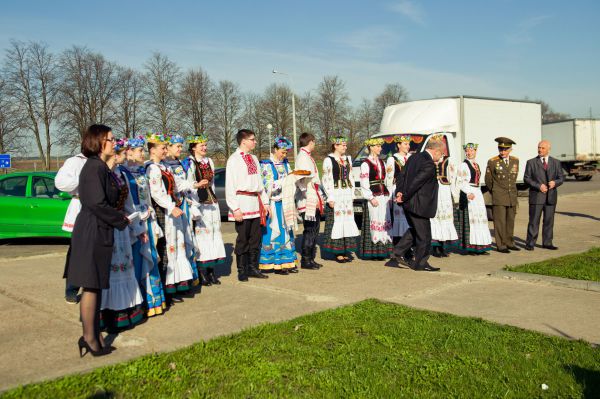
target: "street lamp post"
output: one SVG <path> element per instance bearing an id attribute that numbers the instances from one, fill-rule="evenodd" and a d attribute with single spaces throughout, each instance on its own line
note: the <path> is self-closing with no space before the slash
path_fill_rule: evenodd
<path id="1" fill-rule="evenodd" d="M 291 88 L 292 90 L 292 113 L 293 135 L 294 157 L 294 163 L 295 165 L 296 156 L 298 148 L 297 147 L 297 138 L 296 125 L 295 102 L 295 96 L 293 90 L 293 80 L 291 76 L 287 73 L 283 72 L 273 69 L 272 72 L 274 74 L 278 74 L 286 76 L 290 79 Z"/>
<path id="2" fill-rule="evenodd" d="M 268 131 L 268 146 L 269 152 L 272 145 L 272 141 L 271 132 L 273 127 L 271 123 L 268 123 L 266 126 L 266 127 Z"/>

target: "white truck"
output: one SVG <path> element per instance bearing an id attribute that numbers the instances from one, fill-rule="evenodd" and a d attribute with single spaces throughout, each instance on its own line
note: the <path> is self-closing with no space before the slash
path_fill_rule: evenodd
<path id="1" fill-rule="evenodd" d="M 552 143 L 551 155 L 559 160 L 565 172 L 569 176 L 574 176 L 576 180 L 587 181 L 591 179 L 596 172 L 600 158 L 600 120 L 592 119 L 570 119 L 542 124 L 542 137 Z"/>
<path id="2" fill-rule="evenodd" d="M 455 165 L 464 160 L 462 145 L 472 142 L 479 144 L 477 160 L 483 170 L 486 166 L 488 159 L 498 155 L 497 144 L 494 139 L 501 136 L 508 137 L 515 141 L 511 155 L 519 158 L 520 162 L 518 181 L 518 189 L 526 189 L 523 178 L 526 161 L 537 155 L 537 145 L 541 138 L 541 103 L 527 101 L 465 96 L 450 97 L 412 101 L 385 107 L 379 133 L 372 137 L 381 137 L 385 140 L 381 157 L 385 159 L 396 151 L 396 146 L 393 142 L 394 135 L 412 135 L 411 152 L 423 151 L 426 143 L 432 134 L 443 134 L 447 142 L 448 156 Z M 355 177 L 359 176 L 360 165 L 367 154 L 367 149 L 363 146 L 354 159 L 353 164 Z M 361 201 L 360 190 L 356 190 L 357 203 Z M 358 203 L 354 210 L 360 212 Z"/>

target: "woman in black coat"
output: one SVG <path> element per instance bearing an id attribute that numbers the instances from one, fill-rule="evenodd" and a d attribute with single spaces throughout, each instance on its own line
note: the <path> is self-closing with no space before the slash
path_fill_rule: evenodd
<path id="1" fill-rule="evenodd" d="M 89 351 L 94 356 L 109 354 L 110 348 L 103 347 L 103 339 L 99 330 L 99 310 L 101 290 L 109 287 L 109 275 L 113 246 L 114 228 L 122 230 L 128 226 L 129 221 L 124 213 L 117 210 L 118 202 L 124 200 L 108 165 L 115 154 L 114 148 L 115 140 L 109 127 L 102 125 L 91 125 L 82 140 L 82 152 L 88 159 L 81 172 L 79 183 L 79 195 L 82 207 L 81 211 L 76 219 L 72 235 L 72 243 L 71 256 L 65 272 L 68 284 L 82 287 L 83 291 L 80 303 L 80 311 L 83 328 L 83 334 L 78 343 L 81 357 Z"/>

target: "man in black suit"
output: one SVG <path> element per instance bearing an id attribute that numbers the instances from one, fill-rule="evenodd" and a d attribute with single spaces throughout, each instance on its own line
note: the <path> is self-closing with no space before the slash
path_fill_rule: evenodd
<path id="1" fill-rule="evenodd" d="M 560 161 L 554 158 L 549 156 L 551 146 L 550 142 L 546 140 L 542 140 L 538 145 L 538 156 L 527 161 L 524 177 L 524 181 L 529 185 L 529 219 L 525 250 L 533 251 L 538 235 L 541 216 L 543 212 L 542 243 L 544 248 L 552 250 L 559 249 L 553 245 L 553 232 L 554 216 L 557 200 L 557 188 L 564 182 L 564 178 Z"/>
<path id="2" fill-rule="evenodd" d="M 396 202 L 402 203 L 408 223 L 411 227 L 410 234 L 405 234 L 393 249 L 398 261 L 403 265 L 410 266 L 415 270 L 432 271 L 439 271 L 440 269 L 429 265 L 428 260 L 431 248 L 431 232 L 430 219 L 436 215 L 437 206 L 438 185 L 436 175 L 435 163 L 440 159 L 444 152 L 445 144 L 441 139 L 434 136 L 427 142 L 425 150 L 410 157 L 407 162 L 403 181 L 398 181 L 396 189 Z M 414 244 L 415 248 L 414 260 L 411 265 L 405 256 Z"/>

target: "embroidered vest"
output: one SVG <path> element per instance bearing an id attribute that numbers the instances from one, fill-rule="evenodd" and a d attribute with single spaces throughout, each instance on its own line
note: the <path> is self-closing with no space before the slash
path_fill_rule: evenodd
<path id="1" fill-rule="evenodd" d="M 369 176 L 370 188 L 374 196 L 385 195 L 389 195 L 389 191 L 385 185 L 385 178 L 386 174 L 385 170 L 385 166 L 382 160 L 380 159 L 377 160 L 379 164 L 379 171 L 373 161 L 368 158 L 366 160 L 369 166 Z"/>
<path id="2" fill-rule="evenodd" d="M 193 158 L 188 158 L 193 162 L 195 166 L 195 178 L 197 182 L 204 180 L 208 180 L 209 184 L 206 188 L 198 188 L 197 191 L 200 203 L 208 204 L 212 204 L 217 202 L 216 196 L 212 188 L 212 182 L 214 177 L 214 173 L 210 165 L 210 162 L 203 163 L 197 161 Z"/>
<path id="3" fill-rule="evenodd" d="M 449 160 L 448 158 L 447 158 L 443 160 L 441 164 L 439 163 L 436 164 L 436 172 L 437 178 L 440 184 L 445 185 L 449 185 L 450 183 L 447 172 Z"/>
<path id="4" fill-rule="evenodd" d="M 477 170 L 475 168 L 468 160 L 464 160 L 464 164 L 465 163 L 469 169 L 470 173 L 470 179 L 469 184 L 474 187 L 478 187 L 480 180 L 481 173 L 480 175 L 479 164 Z M 468 208 L 468 201 L 467 194 L 461 191 L 459 198 L 459 209 L 463 210 Z"/>
<path id="5" fill-rule="evenodd" d="M 329 157 L 332 163 L 332 172 L 334 183 L 334 188 L 348 188 L 353 186 L 350 180 L 350 176 L 351 166 L 348 161 L 347 157 L 345 157 L 344 165 L 341 165 L 334 157 L 330 156 Z"/>

